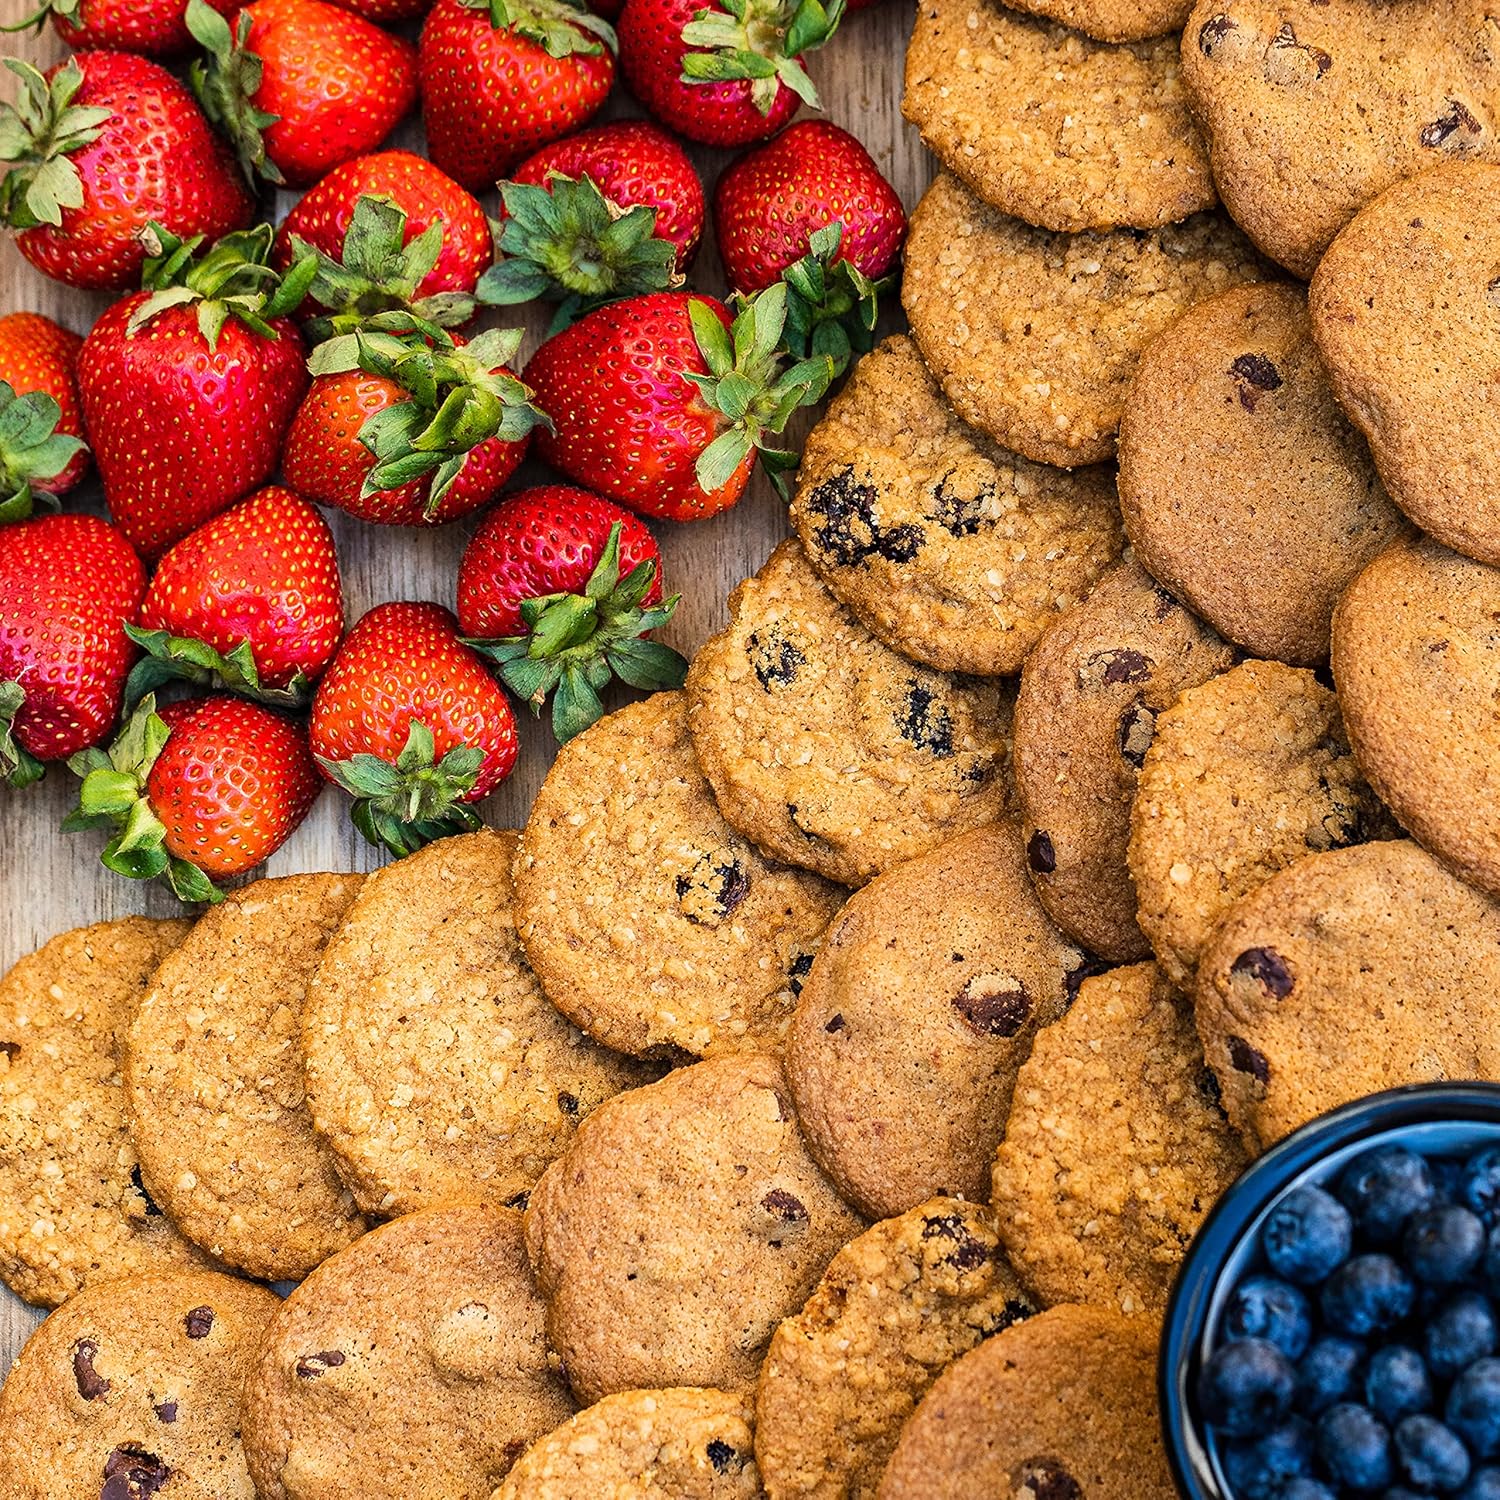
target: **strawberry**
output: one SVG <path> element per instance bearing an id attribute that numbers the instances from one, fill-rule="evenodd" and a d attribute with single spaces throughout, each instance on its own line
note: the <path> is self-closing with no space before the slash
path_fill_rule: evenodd
<path id="1" fill-rule="evenodd" d="M 65 832 L 104 827 L 114 832 L 100 858 L 106 867 L 135 880 L 161 877 L 180 900 L 218 902 L 224 894 L 213 881 L 249 872 L 275 852 L 306 817 L 323 786 L 302 728 L 264 707 L 230 695 L 213 695 L 158 707 L 152 695 L 142 700 L 108 751 L 93 748 L 73 757 L 68 765 L 82 779 L 77 806 L 62 825 Z"/>
<path id="2" fill-rule="evenodd" d="M 208 54 L 192 68 L 191 81 L 209 116 L 227 132 L 248 174 L 299 186 L 313 183 L 335 166 L 375 149 L 417 104 L 417 50 L 408 42 L 327 0 L 257 0 L 240 11 L 232 25 L 202 0 L 189 0 L 188 25 Z"/>
<path id="3" fill-rule="evenodd" d="M 26 20 L 0 29 L 14 31 L 40 25 L 50 16 L 58 34 L 68 46 L 77 49 L 109 49 L 167 58 L 190 51 L 194 42 L 185 23 L 186 0 L 44 0 Z M 239 8 L 241 0 L 208 0 L 217 11 L 228 16 Z"/>
<path id="4" fill-rule="evenodd" d="M 197 240 L 184 243 L 155 230 L 146 275 L 147 290 L 116 303 L 101 316 L 84 343 L 77 369 L 85 419 L 112 516 L 137 549 L 151 559 L 265 480 L 275 467 L 284 432 L 307 385 L 303 343 L 287 313 L 299 303 L 314 266 L 308 261 L 282 281 L 267 265 L 272 231 L 264 225 L 226 237 L 199 257 Z"/>
<path id="5" fill-rule="evenodd" d="M 741 146 L 769 137 L 790 119 L 803 101 L 817 108 L 817 93 L 803 66 L 802 55 L 830 41 L 842 16 L 846 0 L 748 0 L 634 0 L 627 0 L 619 21 L 620 67 L 632 92 L 650 112 L 676 133 L 712 146 Z"/>
<path id="6" fill-rule="evenodd" d="M 481 523 L 464 554 L 458 578 L 458 619 L 468 642 L 500 668 L 501 681 L 536 713 L 552 694 L 552 725 L 560 743 L 587 728 L 604 712 L 599 695 L 613 677 L 648 691 L 682 686 L 687 664 L 678 653 L 643 636 L 672 619 L 678 597 L 662 602 L 659 547 L 644 524 L 636 516 L 586 490 L 552 484 L 519 492 L 501 502 Z"/>
<path id="7" fill-rule="evenodd" d="M 336 4 L 368 20 L 384 25 L 415 19 L 425 15 L 434 0 L 332 0 Z M 871 4 L 873 0 L 861 0 L 861 3 Z"/>
<path id="8" fill-rule="evenodd" d="M 76 383 L 76 363 L 81 337 L 38 313 L 20 312 L 0 316 L 0 523 L 23 519 L 31 513 L 35 496 L 50 500 L 74 487 L 87 469 L 88 457 L 82 438 L 82 422 Z"/>
<path id="9" fill-rule="evenodd" d="M 489 794 L 513 769 L 518 751 L 515 723 L 508 701 L 476 653 L 460 641 L 454 615 L 434 603 L 387 603 L 370 610 L 352 629 L 316 691 L 311 716 L 311 744 L 324 773 L 356 798 L 351 816 L 366 839 L 401 855 L 443 834 L 471 831 L 482 825 L 468 804 Z"/>
<path id="10" fill-rule="evenodd" d="M 733 505 L 743 493 L 759 450 L 776 480 L 797 461 L 794 454 L 764 446 L 769 435 L 781 433 L 794 410 L 818 400 L 834 375 L 833 361 L 821 355 L 787 367 L 780 351 L 787 307 L 786 286 L 780 282 L 747 304 L 731 324 L 729 310 L 709 296 L 663 291 L 603 306 L 545 342 L 526 368 L 538 404 L 554 424 L 537 439 L 541 456 L 578 482 L 644 514 L 679 520 L 699 519 Z"/>
<path id="11" fill-rule="evenodd" d="M 578 127 L 598 110 L 608 94 L 614 76 L 614 32 L 607 22 L 565 0 L 437 0 L 424 26 L 420 42 L 421 82 L 429 155 L 438 166 L 471 191 L 484 191 L 530 152 Z"/>
<path id="12" fill-rule="evenodd" d="M 288 489 L 272 486 L 256 492 L 177 542 L 163 557 L 152 578 L 130 637 L 148 653 L 136 666 L 126 688 L 129 703 L 176 677 L 199 683 L 219 683 L 235 691 L 277 701 L 302 702 L 332 658 L 343 631 L 342 588 L 332 533 L 316 508 Z"/>
<path id="13" fill-rule="evenodd" d="M 316 376 L 293 421 L 282 460 L 286 480 L 303 495 L 377 524 L 412 526 L 443 524 L 489 503 L 524 458 L 533 426 L 544 419 L 530 400 L 530 390 L 506 367 L 519 348 L 520 330 L 485 332 L 466 345 L 434 327 L 428 333 L 435 343 L 366 331 L 321 345 L 311 362 Z"/>
<path id="14" fill-rule="evenodd" d="M 64 759 L 105 739 L 114 725 L 134 650 L 123 628 L 137 610 L 147 581 L 141 562 L 119 530 L 100 519 L 83 515 L 48 515 L 0 529 L 0 775 L 21 786 L 41 775 L 41 762 Z"/>
<path id="15" fill-rule="evenodd" d="M 251 223 L 254 208 L 224 143 L 216 137 L 188 90 L 156 63 L 123 52 L 89 52 L 72 59 L 45 77 L 30 65 L 8 58 L 5 65 L 21 79 L 17 103 L 0 107 L 0 161 L 14 164 L 0 183 L 0 220 L 18 231 L 17 247 L 42 273 L 79 288 L 118 291 L 138 285 L 146 253 L 139 237 L 151 221 L 182 237 L 222 235 Z"/>

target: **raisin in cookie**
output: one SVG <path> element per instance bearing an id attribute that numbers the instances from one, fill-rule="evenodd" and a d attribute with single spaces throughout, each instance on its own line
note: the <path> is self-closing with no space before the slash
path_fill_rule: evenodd
<path id="1" fill-rule="evenodd" d="M 519 1211 L 478 1205 L 454 1205 L 394 1219 L 327 1261 L 290 1294 L 270 1326 L 246 1382 L 244 1443 L 261 1500 L 409 1500 L 486 1500 L 528 1444 L 569 1417 L 573 1406 L 545 1345 L 543 1308 L 528 1274 Z"/>
<path id="2" fill-rule="evenodd" d="M 802 1304 L 838 1247 L 864 1226 L 837 1196 L 802 1144 L 780 1063 L 770 1055 L 750 1053 L 702 1062 L 608 1101 L 583 1123 L 569 1151 L 545 1172 L 532 1194 L 526 1217 L 527 1248 L 548 1308 L 548 1333 L 581 1400 L 623 1390 L 687 1384 L 745 1392 L 752 1384 L 776 1324 Z"/>
<path id="3" fill-rule="evenodd" d="M 1340 593 L 1365 564 L 1409 528 L 1381 486 L 1365 443 L 1336 402 L 1312 338 L 1304 292 L 1286 283 L 1235 288 L 1192 308 L 1145 351 L 1128 396 L 1119 438 L 1119 494 L 1125 525 L 1137 560 L 1224 636 L 1258 656 L 1310 667 L 1328 657 L 1331 614 Z"/>
<path id="4" fill-rule="evenodd" d="M 1198 1025 L 1230 1115 L 1253 1148 L 1267 1147 L 1319 1114 L 1370 1093 L 1404 1084 L 1454 1079 L 1500 1080 L 1500 906 L 1451 876 L 1415 843 L 1398 839 L 1306 857 L 1233 905 L 1204 951 L 1196 988 Z"/>
<path id="5" fill-rule="evenodd" d="M 757 574 L 739 585 L 729 598 L 730 626 L 701 647 L 687 676 L 688 721 L 697 758 L 727 821 L 773 857 L 853 885 L 964 830 L 993 820 L 1006 804 L 1010 698 L 994 680 L 943 675 L 902 658 L 870 634 L 821 583 L 798 542 L 780 545 Z"/>
<path id="6" fill-rule="evenodd" d="M 1233 902 L 1300 857 L 1379 837 L 1389 829 L 1387 816 L 1350 753 L 1335 695 L 1318 683 L 1311 671 L 1252 660 L 1187 692 L 1157 721 L 1133 806 L 1128 859 L 1140 900 L 1139 921 L 1169 979 L 1182 988 L 1190 983 L 1203 945 Z"/>
<path id="7" fill-rule="evenodd" d="M 692 750 L 682 693 L 660 693 L 605 717 L 562 747 L 532 808 L 516 858 L 514 912 L 520 939 L 548 997 L 578 1025 L 608 1046 L 643 1055 L 674 1048 L 697 1055 L 781 1046 L 798 988 L 822 931 L 846 893 L 812 874 L 769 861 L 724 821 Z"/>
<path id="8" fill-rule="evenodd" d="M 1102 41 L 1121 42 L 1139 41 L 1180 32 L 1192 5 L 1192 0 L 1013 0 L 1013 9 L 1055 20 Z"/>
<path id="9" fill-rule="evenodd" d="M 805 445 L 790 516 L 809 562 L 835 595 L 882 641 L 908 657 L 944 671 L 1000 676 L 1017 672 L 1046 625 L 1079 599 L 1121 549 L 1120 521 L 1111 475 L 1098 466 L 1073 473 L 1032 464 L 993 445 L 956 418 L 908 337 L 892 337 L 861 359 Z"/>
<path id="10" fill-rule="evenodd" d="M 952 1193 L 982 1200 L 1016 1077 L 1038 1028 L 1062 1015 L 1084 966 L 1084 956 L 1051 925 L 1028 880 L 1021 836 L 1015 822 L 1004 818 L 894 868 L 854 896 L 831 927 L 808 975 L 788 1042 L 785 1066 L 808 1147 L 847 1198 L 875 1218 L 902 1213 L 936 1194 Z"/>
<path id="11" fill-rule="evenodd" d="M 772 1340 L 757 1388 L 755 1440 L 761 1475 L 769 1500 L 872 1500 L 903 1423 L 944 1365 L 1036 1310 L 1005 1261 L 993 1215 L 982 1207 L 955 1198 L 936 1198 L 901 1216 L 878 1223 L 838 1252 L 803 1311 L 783 1322 Z"/>
<path id="12" fill-rule="evenodd" d="M 1026 662 L 1015 706 L 1014 774 L 1031 874 L 1043 906 L 1062 929 L 1089 951 L 1117 963 L 1143 958 L 1151 949 L 1136 920 L 1138 899 L 1127 861 L 1130 815 L 1140 768 L 1153 735 L 1156 716 L 1171 706 L 1180 693 L 1235 665 L 1238 653 L 1155 583 L 1136 562 L 1125 561 L 1104 576 L 1086 600 L 1048 630 Z"/>
<path id="13" fill-rule="evenodd" d="M 1003 1142 L 996 1156 L 991 1200 L 1003 1241 L 1017 1270 L 1042 1303 L 1075 1302 L 1103 1306 L 1127 1315 L 1162 1315 L 1178 1265 L 1204 1216 L 1249 1161 L 1220 1104 L 1217 1081 L 1205 1062 L 1190 1004 L 1170 987 L 1155 966 L 1147 962 L 1086 979 L 1069 1014 L 1040 1032 L 1017 1084 Z"/>

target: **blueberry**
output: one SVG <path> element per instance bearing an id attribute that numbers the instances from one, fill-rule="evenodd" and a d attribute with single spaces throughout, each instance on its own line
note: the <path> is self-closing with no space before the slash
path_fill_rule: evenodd
<path id="1" fill-rule="evenodd" d="M 1408 1415 L 1430 1409 L 1433 1403 L 1433 1394 L 1426 1363 L 1414 1349 L 1392 1343 L 1380 1349 L 1371 1357 L 1364 1384 L 1367 1403 L 1383 1420 L 1393 1423 Z"/>
<path id="2" fill-rule="evenodd" d="M 1357 1490 L 1380 1490 L 1392 1481 L 1392 1457 L 1388 1431 L 1368 1408 L 1350 1403 L 1343 1403 L 1332 1408 L 1321 1417 L 1317 1425 L 1317 1450 L 1329 1475 L 1338 1484 Z"/>
<path id="3" fill-rule="evenodd" d="M 1483 1275 L 1492 1293 L 1500 1293 L 1500 1224 L 1489 1230 L 1483 1264 Z"/>
<path id="4" fill-rule="evenodd" d="M 1451 1378 L 1476 1361 L 1494 1353 L 1497 1342 L 1497 1329 L 1494 1311 L 1488 1299 L 1478 1292 L 1463 1292 L 1452 1298 L 1427 1326 L 1424 1337 L 1426 1358 L 1433 1375 L 1440 1379 Z"/>
<path id="5" fill-rule="evenodd" d="M 1500 1207 L 1500 1147 L 1491 1146 L 1477 1152 L 1464 1163 L 1462 1182 L 1462 1201 L 1488 1224 L 1494 1224 Z"/>
<path id="6" fill-rule="evenodd" d="M 1465 1163 L 1460 1159 L 1448 1157 L 1430 1158 L 1428 1160 L 1429 1171 L 1432 1176 L 1438 1203 L 1462 1203 Z"/>
<path id="7" fill-rule="evenodd" d="M 1308 1286 L 1324 1280 L 1351 1252 L 1353 1225 L 1348 1210 L 1325 1190 L 1315 1186 L 1300 1186 L 1285 1196 L 1270 1212 L 1262 1230 L 1262 1246 L 1272 1270 L 1289 1281 Z"/>
<path id="8" fill-rule="evenodd" d="M 1229 1443 L 1221 1449 L 1222 1462 L 1236 1500 L 1278 1500 L 1287 1482 L 1309 1472 L 1313 1465 L 1316 1442 L 1311 1424 L 1301 1417 L 1294 1416 L 1260 1438 Z"/>
<path id="9" fill-rule="evenodd" d="M 1459 1493 L 1459 1500 L 1500 1500 L 1500 1467 L 1485 1467 L 1473 1471 L 1468 1482 Z"/>
<path id="10" fill-rule="evenodd" d="M 1407 1417 L 1396 1426 L 1393 1437 L 1398 1463 L 1402 1471 L 1416 1488 L 1426 1491 L 1452 1492 L 1465 1482 L 1470 1471 L 1470 1460 L 1463 1442 L 1449 1427 L 1429 1415 L 1413 1415 Z"/>
<path id="11" fill-rule="evenodd" d="M 1374 1242 L 1386 1242 L 1397 1238 L 1408 1219 L 1435 1203 L 1436 1194 L 1433 1179 L 1425 1159 L 1404 1147 L 1394 1145 L 1377 1148 L 1356 1158 L 1340 1176 L 1334 1192 L 1353 1217 L 1355 1227 Z"/>
<path id="12" fill-rule="evenodd" d="M 1476 1458 L 1488 1458 L 1500 1453 L 1500 1359 L 1486 1357 L 1473 1364 L 1459 1375 L 1450 1389 L 1443 1414 L 1448 1425 L 1459 1434 Z"/>
<path id="13" fill-rule="evenodd" d="M 1335 1492 L 1321 1481 L 1307 1476 L 1300 1476 L 1291 1480 L 1279 1493 L 1278 1500 L 1338 1500 Z"/>
<path id="14" fill-rule="evenodd" d="M 1381 1492 L 1380 1500 L 1424 1500 L 1423 1496 L 1418 1492 L 1403 1485 L 1394 1485 Z"/>
<path id="15" fill-rule="evenodd" d="M 1316 1416 L 1331 1406 L 1352 1397 L 1358 1384 L 1366 1351 L 1362 1343 L 1336 1336 L 1324 1336 L 1314 1342 L 1297 1366 L 1296 1405 L 1307 1415 Z"/>
<path id="16" fill-rule="evenodd" d="M 1392 1327 L 1410 1313 L 1414 1296 L 1414 1285 L 1406 1271 L 1386 1254 L 1368 1254 L 1354 1257 L 1337 1270 L 1322 1287 L 1320 1302 L 1325 1321 L 1337 1332 L 1361 1336 Z"/>
<path id="17" fill-rule="evenodd" d="M 1205 1365 L 1198 1383 L 1198 1402 L 1208 1424 L 1233 1437 L 1248 1437 L 1263 1434 L 1277 1424 L 1290 1410 L 1295 1389 L 1295 1369 L 1278 1348 L 1264 1339 L 1245 1339 L 1221 1346 Z"/>
<path id="18" fill-rule="evenodd" d="M 1275 1344 L 1291 1361 L 1300 1358 L 1311 1341 L 1312 1328 L 1310 1308 L 1303 1293 L 1290 1284 L 1273 1277 L 1260 1275 L 1249 1277 L 1235 1288 L 1225 1308 L 1222 1325 L 1224 1336 L 1229 1339 L 1260 1338 Z"/>
<path id="19" fill-rule="evenodd" d="M 1478 1264 L 1486 1249 L 1486 1230 L 1480 1219 L 1467 1208 L 1449 1204 L 1428 1209 L 1411 1220 L 1404 1234 L 1403 1245 L 1408 1267 L 1417 1280 L 1436 1285 L 1452 1285 L 1463 1281 Z"/>

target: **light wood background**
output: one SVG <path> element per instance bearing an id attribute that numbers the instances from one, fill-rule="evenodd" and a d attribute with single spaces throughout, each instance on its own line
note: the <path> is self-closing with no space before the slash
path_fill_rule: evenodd
<path id="1" fill-rule="evenodd" d="M 0 971 L 62 929 L 134 913 L 168 915 L 177 905 L 167 893 L 118 878 L 98 865 L 99 835 L 61 835 L 56 827 L 72 802 L 74 779 L 59 766 L 39 785 L 19 794 L 0 785 Z M 828 117 L 858 135 L 911 209 L 933 173 L 930 159 L 899 112 L 903 60 L 911 12 L 904 0 L 885 0 L 870 10 L 849 15 L 832 45 L 808 60 Z M 690 526 L 652 523 L 662 542 L 667 588 L 684 594 L 680 608 L 664 638 L 688 655 L 725 620 L 725 598 L 732 585 L 756 569 L 786 530 L 783 507 L 758 473 L 745 499 L 732 512 Z M 375 604 L 389 600 L 434 600 L 452 607 L 458 561 L 473 522 L 425 532 L 370 527 L 333 513 L 350 623 Z M 265 874 L 370 868 L 377 858 L 349 825 L 343 796 L 329 788 L 299 831 L 266 867 Z M 84 333 L 109 300 L 56 285 L 30 268 L 7 239 L 0 246 L 0 311 L 36 309 Z M 520 826 L 556 748 L 548 726 L 526 718 L 522 723 L 522 753 L 515 774 L 481 809 L 494 826 Z M 41 1316 L 0 1287 L 0 1374 Z M 48 65 L 65 52 L 51 32 L 0 39 L 0 49 Z M 722 283 L 711 230 L 688 282 L 696 288 L 719 293 Z M 730 153 L 695 149 L 695 160 L 709 190 Z M 619 86 L 602 118 L 642 113 Z M 0 0 L 0 17 L 8 23 L 30 12 L 33 0 Z M 69 508 L 99 508 L 97 485 L 69 498 Z M 420 128 L 412 123 L 396 139 L 420 151 Z M 538 481 L 546 472 L 532 462 L 515 483 Z M 893 295 L 885 319 L 895 327 L 900 314 Z M 545 318 L 532 317 L 528 353 Z M 10 98 L 11 74 L 4 72 L 0 93 Z"/>

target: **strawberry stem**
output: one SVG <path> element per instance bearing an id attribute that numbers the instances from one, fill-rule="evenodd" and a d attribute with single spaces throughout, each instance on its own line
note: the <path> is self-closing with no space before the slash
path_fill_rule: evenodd
<path id="1" fill-rule="evenodd" d="M 830 0 L 826 7 L 821 0 L 722 0 L 722 9 L 700 9 L 682 30 L 682 41 L 699 50 L 683 54 L 681 78 L 684 82 L 700 84 L 736 80 L 749 80 L 751 101 L 762 114 L 769 114 L 783 84 L 811 107 L 820 107 L 817 92 L 800 60 L 801 56 L 826 44 L 832 38 L 844 14 L 847 0 Z"/>
<path id="2" fill-rule="evenodd" d="M 45 774 L 45 766 L 20 744 L 14 734 L 14 721 L 24 703 L 24 690 L 18 681 L 4 679 L 0 684 L 0 778 L 17 789 L 33 784 Z"/>
<path id="3" fill-rule="evenodd" d="M 98 139 L 115 113 L 109 108 L 77 106 L 73 102 L 85 79 L 77 58 L 72 58 L 48 81 L 36 67 L 17 58 L 4 58 L 4 65 L 21 81 L 15 102 L 0 106 L 0 161 L 14 164 L 0 181 L 0 218 L 11 228 L 22 230 L 44 225 L 61 226 L 63 210 L 81 208 L 84 202 L 82 178 L 68 156 Z"/>
<path id="4" fill-rule="evenodd" d="M 311 696 L 312 684 L 298 671 L 286 688 L 271 688 L 262 684 L 249 640 L 242 640 L 224 654 L 197 638 L 176 636 L 163 629 L 150 630 L 128 623 L 124 627 L 127 636 L 146 653 L 135 665 L 126 681 L 124 700 L 129 707 L 170 681 L 184 681 L 199 685 L 217 686 L 257 701 L 289 708 L 303 707 Z"/>
<path id="5" fill-rule="evenodd" d="M 190 66 L 188 80 L 207 117 L 227 135 L 248 181 L 253 185 L 258 177 L 279 185 L 284 182 L 283 174 L 267 154 L 263 132 L 280 117 L 257 108 L 253 101 L 263 79 L 263 62 L 247 45 L 253 21 L 247 9 L 239 12 L 233 25 L 204 0 L 189 0 L 185 16 L 188 31 L 206 52 Z"/>
<path id="6" fill-rule="evenodd" d="M 57 17 L 76 22 L 82 0 L 42 0 L 35 11 L 16 22 L 0 25 L 0 33 L 16 33 L 26 30 L 41 30 L 49 17 Z"/>
<path id="7" fill-rule="evenodd" d="M 603 18 L 568 0 L 459 0 L 464 7 L 487 12 L 493 29 L 513 31 L 540 46 L 552 57 L 559 58 L 574 54 L 595 55 L 607 48 L 612 52 L 617 51 L 617 39 L 613 27 Z"/>
<path id="8" fill-rule="evenodd" d="M 43 482 L 58 477 L 85 446 L 81 439 L 55 431 L 62 412 L 54 398 L 43 391 L 31 391 L 18 396 L 10 384 L 0 380 L 0 525 L 28 518 L 38 501 L 56 509 L 58 500 L 44 488 Z"/>

